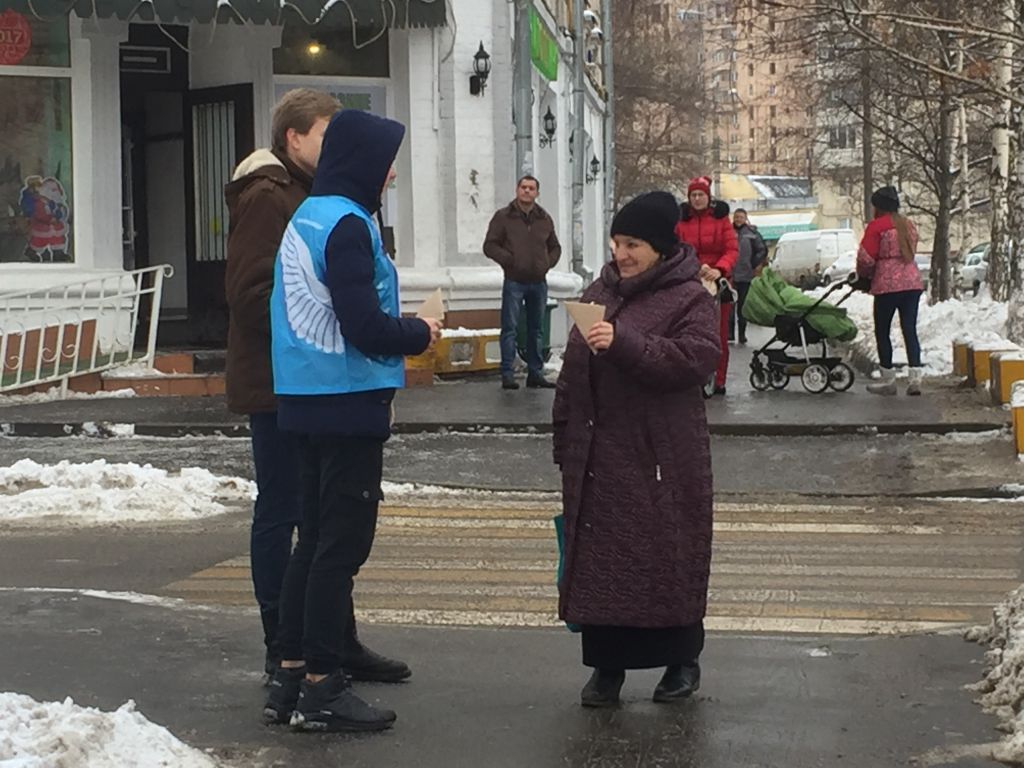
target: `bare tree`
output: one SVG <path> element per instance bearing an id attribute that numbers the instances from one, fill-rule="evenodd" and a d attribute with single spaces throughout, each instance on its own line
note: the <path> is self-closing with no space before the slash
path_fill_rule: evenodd
<path id="1" fill-rule="evenodd" d="M 699 51 L 699 30 L 682 24 L 665 0 L 617 0 L 613 9 L 616 31 L 615 44 L 617 202 L 643 191 L 658 188 L 678 190 L 700 166 L 700 108 L 702 100 Z"/>

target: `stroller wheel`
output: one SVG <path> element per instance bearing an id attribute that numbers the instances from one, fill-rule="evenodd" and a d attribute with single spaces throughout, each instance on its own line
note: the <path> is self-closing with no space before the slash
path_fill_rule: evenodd
<path id="1" fill-rule="evenodd" d="M 755 390 L 763 392 L 768 390 L 770 386 L 768 373 L 763 369 L 758 370 L 753 370 L 750 375 L 750 381 L 751 385 Z"/>
<path id="2" fill-rule="evenodd" d="M 841 392 L 845 392 L 851 388 L 855 379 L 855 375 L 852 369 L 846 363 L 839 363 L 829 371 L 829 384 L 834 391 Z"/>
<path id="3" fill-rule="evenodd" d="M 828 388 L 830 383 L 829 371 L 824 365 L 817 363 L 812 363 L 805 368 L 801 376 L 801 380 L 804 387 L 809 393 L 818 394 L 825 392 Z"/>
<path id="4" fill-rule="evenodd" d="M 776 390 L 783 390 L 789 385 L 790 377 L 784 370 L 776 368 L 770 371 L 770 386 Z"/>

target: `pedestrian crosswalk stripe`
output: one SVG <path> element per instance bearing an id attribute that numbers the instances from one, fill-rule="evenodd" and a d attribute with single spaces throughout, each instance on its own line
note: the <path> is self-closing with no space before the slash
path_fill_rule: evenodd
<path id="1" fill-rule="evenodd" d="M 717 503 L 707 628 L 738 632 L 870 634 L 944 631 L 986 621 L 993 604 L 1021 581 L 1021 548 L 1017 543 L 1024 505 L 987 505 L 980 509 L 969 503 L 923 501 L 898 504 L 737 503 Z M 554 574 L 557 558 L 551 521 L 558 504 L 534 501 L 524 504 L 488 499 L 466 504 L 391 506 L 382 509 L 374 554 L 357 579 L 356 602 L 363 621 L 383 623 L 539 627 L 559 627 Z M 168 586 L 165 592 L 197 603 L 253 605 L 249 556 L 243 553 Z"/>

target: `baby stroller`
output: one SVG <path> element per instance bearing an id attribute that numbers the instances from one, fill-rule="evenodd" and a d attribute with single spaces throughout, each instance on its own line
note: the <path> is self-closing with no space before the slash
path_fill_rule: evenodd
<path id="1" fill-rule="evenodd" d="M 716 308 L 716 319 L 719 314 L 721 305 L 735 303 L 737 299 L 737 294 L 726 277 L 720 277 L 716 280 L 706 280 L 702 281 L 705 287 L 714 299 Z M 702 392 L 705 399 L 713 398 L 716 388 L 716 373 L 713 372 L 703 386 Z"/>
<path id="2" fill-rule="evenodd" d="M 805 390 L 816 395 L 831 389 L 842 393 L 852 387 L 856 376 L 851 367 L 829 351 L 829 342 L 849 342 L 857 336 L 857 328 L 840 305 L 858 289 L 856 275 L 852 275 L 845 281 L 835 283 L 817 300 L 783 281 L 768 268 L 752 282 L 744 307 L 744 316 L 750 323 L 775 328 L 775 334 L 765 345 L 754 353 L 751 363 L 750 383 L 757 391 L 781 390 L 786 388 L 792 377 L 799 377 Z M 845 287 L 847 293 L 834 305 L 826 299 Z M 812 355 L 810 347 L 821 343 L 821 355 Z M 799 347 L 800 352 L 791 354 L 793 347 Z"/>

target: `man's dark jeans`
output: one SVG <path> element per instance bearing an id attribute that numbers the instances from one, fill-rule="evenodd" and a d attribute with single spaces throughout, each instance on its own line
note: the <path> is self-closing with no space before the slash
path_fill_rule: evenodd
<path id="1" fill-rule="evenodd" d="M 251 570 L 255 596 L 260 609 L 266 647 L 271 656 L 277 656 L 274 645 L 279 619 L 278 607 L 283 581 L 291 552 L 294 532 L 301 522 L 300 472 L 297 436 L 278 429 L 276 412 L 254 414 L 250 416 L 253 455 L 258 493 L 254 508 L 250 542 Z"/>
<path id="2" fill-rule="evenodd" d="M 352 601 L 353 579 L 369 556 L 375 534 L 381 491 L 383 441 L 378 439 L 315 435 L 304 435 L 299 437 L 301 468 L 303 517 L 299 539 L 288 565 L 281 602 L 281 624 L 278 638 L 282 656 L 286 660 L 305 660 L 310 674 L 330 674 L 342 668 L 346 653 L 355 637 Z"/>
<path id="3" fill-rule="evenodd" d="M 513 376 L 516 353 L 516 343 L 519 319 L 522 308 L 525 303 L 527 320 L 526 360 L 530 377 L 539 378 L 543 376 L 543 323 L 547 300 L 547 282 L 533 283 L 521 283 L 505 279 L 502 294 L 500 347 L 501 353 L 501 372 L 503 377 Z"/>
<path id="4" fill-rule="evenodd" d="M 748 295 L 751 283 L 747 282 L 737 282 L 733 284 L 737 294 L 737 300 L 734 302 L 730 319 L 729 335 L 730 339 L 736 338 L 736 332 L 737 324 L 739 332 L 738 337 L 741 341 L 746 339 L 746 335 L 747 321 L 742 314 L 742 309 Z"/>

